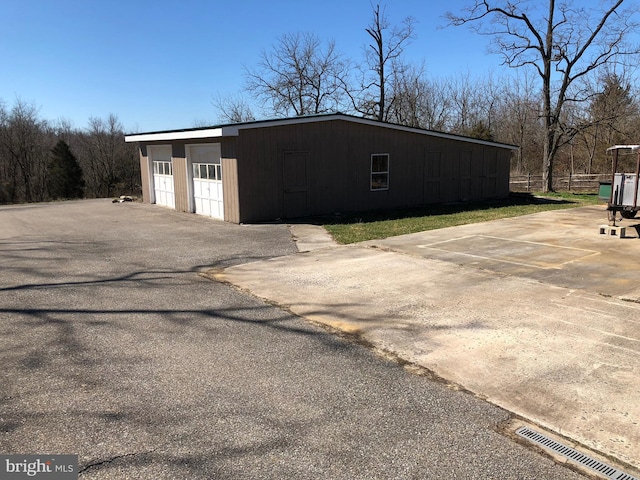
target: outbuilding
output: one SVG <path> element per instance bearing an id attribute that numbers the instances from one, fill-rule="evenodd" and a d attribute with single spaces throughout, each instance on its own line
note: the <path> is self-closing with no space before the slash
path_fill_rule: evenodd
<path id="1" fill-rule="evenodd" d="M 510 145 L 376 121 L 339 113 L 273 120 L 257 121 L 199 128 L 131 134 L 124 139 L 139 144 L 142 179 L 143 201 L 185 212 L 192 212 L 235 223 L 245 223 L 319 215 L 417 206 L 434 203 L 457 202 L 507 197 L 509 193 L 509 173 L 511 152 L 518 147 Z"/>

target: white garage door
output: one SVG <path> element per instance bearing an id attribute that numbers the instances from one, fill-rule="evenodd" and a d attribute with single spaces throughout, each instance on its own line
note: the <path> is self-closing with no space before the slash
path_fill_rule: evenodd
<path id="1" fill-rule="evenodd" d="M 224 220 L 222 174 L 221 168 L 220 147 L 219 143 L 214 145 L 190 146 L 190 159 L 192 164 L 193 180 L 194 208 L 196 213 Z"/>
<path id="2" fill-rule="evenodd" d="M 174 183 L 172 169 L 172 163 L 169 161 L 153 161 L 154 173 L 154 183 L 155 203 L 159 205 L 175 208 L 175 202 Z"/>
<path id="3" fill-rule="evenodd" d="M 149 152 L 153 167 L 153 182 L 154 202 L 159 205 L 175 208 L 175 200 L 172 157 L 171 146 L 151 146 Z"/>

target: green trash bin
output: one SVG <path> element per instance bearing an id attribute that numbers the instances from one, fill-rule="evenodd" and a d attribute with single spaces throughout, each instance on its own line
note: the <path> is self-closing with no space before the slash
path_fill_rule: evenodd
<path id="1" fill-rule="evenodd" d="M 607 202 L 610 200 L 611 196 L 611 181 L 600 181 L 599 184 L 599 188 L 598 195 L 599 199 Z"/>

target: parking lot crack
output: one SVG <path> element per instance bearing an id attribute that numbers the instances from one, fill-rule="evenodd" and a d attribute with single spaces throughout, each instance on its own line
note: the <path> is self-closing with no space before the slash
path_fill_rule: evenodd
<path id="1" fill-rule="evenodd" d="M 95 460 L 89 463 L 78 470 L 79 475 L 84 473 L 90 469 L 110 464 L 111 463 L 125 458 L 129 458 L 139 456 L 147 455 L 155 452 L 157 450 L 153 449 L 153 450 L 116 455 L 102 460 Z"/>

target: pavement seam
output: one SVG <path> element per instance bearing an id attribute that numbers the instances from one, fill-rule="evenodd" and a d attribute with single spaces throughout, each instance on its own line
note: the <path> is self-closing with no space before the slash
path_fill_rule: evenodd
<path id="1" fill-rule="evenodd" d="M 151 453 L 155 453 L 156 449 L 146 451 L 131 453 L 118 455 L 102 460 L 97 460 L 92 462 L 86 465 L 78 470 L 78 474 L 81 474 L 92 468 L 102 466 L 124 458 L 137 456 L 142 455 L 147 455 Z"/>

